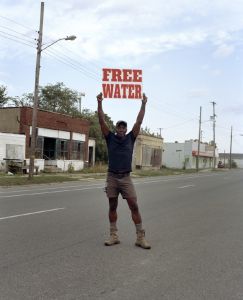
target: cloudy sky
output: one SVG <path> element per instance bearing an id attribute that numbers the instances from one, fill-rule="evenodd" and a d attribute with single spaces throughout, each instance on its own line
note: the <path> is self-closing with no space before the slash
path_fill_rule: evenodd
<path id="1" fill-rule="evenodd" d="M 61 41 L 44 51 L 41 60 L 40 85 L 53 84 L 61 81 L 68 87 L 87 94 L 82 99 L 82 108 L 96 110 L 96 96 L 101 90 L 101 68 L 131 68 L 143 70 L 143 89 L 149 98 L 143 125 L 148 127 L 152 132 L 157 133 L 160 127 L 165 142 L 184 142 L 185 140 L 198 138 L 198 125 L 200 109 L 202 105 L 202 142 L 213 140 L 213 127 L 209 117 L 213 115 L 212 102 L 216 102 L 215 108 L 216 118 L 216 142 L 220 152 L 230 152 L 230 130 L 233 125 L 233 153 L 243 153 L 243 113 L 243 70 L 242 66 L 243 56 L 243 9 L 242 0 L 203 0 L 173 0 L 169 1 L 159 0 L 106 0 L 102 1 L 94 0 L 46 0 L 45 4 L 43 38 L 43 44 L 71 35 L 77 35 L 76 41 Z M 35 0 L 1 0 L 0 5 L 0 85 L 8 86 L 9 96 L 20 96 L 24 93 L 33 91 L 34 85 L 36 57 L 35 40 L 39 28 L 40 10 L 40 2 Z M 129 131 L 132 128 L 140 108 L 140 100 L 104 99 L 104 110 L 114 122 L 120 119 L 127 119 Z"/>

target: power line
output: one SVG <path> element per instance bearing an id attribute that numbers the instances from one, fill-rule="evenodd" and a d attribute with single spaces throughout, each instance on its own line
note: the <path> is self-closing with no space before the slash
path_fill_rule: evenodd
<path id="1" fill-rule="evenodd" d="M 6 29 L 19 34 L 27 37 L 31 39 L 37 40 L 37 39 L 24 34 L 18 32 L 14 30 L 8 28 L 4 26 L 0 25 L 0 27 L 2 27 Z"/>
<path id="2" fill-rule="evenodd" d="M 55 51 L 66 57 L 80 65 L 85 68 L 86 68 L 92 72 L 100 76 L 101 75 L 92 70 L 86 67 L 75 60 L 74 60 L 68 56 L 60 52 L 55 49 L 52 49 Z M 50 49 L 49 50 L 50 52 Z"/>
<path id="3" fill-rule="evenodd" d="M 74 69 L 81 73 L 82 73 L 87 76 L 99 82 L 100 83 L 100 81 L 98 81 L 98 80 L 94 78 L 79 70 L 73 67 L 59 59 L 54 56 L 50 54 L 46 53 L 48 55 L 61 62 L 64 64 L 65 64 Z"/>
<path id="4" fill-rule="evenodd" d="M 24 27 L 36 32 L 39 32 L 35 30 L 26 26 L 19 23 L 10 19 L 5 17 L 1 15 L 0 16 L 1 17 L 10 21 Z"/>
<path id="5" fill-rule="evenodd" d="M 3 33 L 17 38 L 28 42 L 36 45 L 36 43 L 31 41 L 29 41 L 25 39 L 19 37 L 5 32 L 4 31 L 0 31 L 1 32 Z"/>
<path id="6" fill-rule="evenodd" d="M 13 40 L 14 41 L 25 45 L 36 49 L 36 47 L 31 46 L 27 44 L 23 43 L 13 39 L 0 35 L 1 36 L 7 39 Z"/>

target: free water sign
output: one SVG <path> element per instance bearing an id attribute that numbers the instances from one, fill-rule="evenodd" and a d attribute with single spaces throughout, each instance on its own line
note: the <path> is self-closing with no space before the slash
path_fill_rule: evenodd
<path id="1" fill-rule="evenodd" d="M 102 86 L 103 94 L 104 98 L 109 98 L 130 99 L 142 99 L 142 70 L 128 69 L 114 69 L 102 68 Z"/>

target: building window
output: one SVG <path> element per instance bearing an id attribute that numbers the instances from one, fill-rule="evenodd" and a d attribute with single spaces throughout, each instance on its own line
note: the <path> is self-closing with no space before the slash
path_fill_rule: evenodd
<path id="1" fill-rule="evenodd" d="M 57 158 L 63 160 L 68 160 L 69 158 L 69 141 L 67 140 L 62 140 L 58 139 L 57 142 Z"/>
<path id="2" fill-rule="evenodd" d="M 73 141 L 72 144 L 72 159 L 75 160 L 79 160 L 84 161 L 85 146 L 85 142 L 77 141 Z"/>

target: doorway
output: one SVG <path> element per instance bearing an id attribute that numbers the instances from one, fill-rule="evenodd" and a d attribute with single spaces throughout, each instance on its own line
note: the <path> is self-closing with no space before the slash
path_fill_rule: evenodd
<path id="1" fill-rule="evenodd" d="M 45 154 L 44 159 L 48 159 L 48 158 L 52 160 L 55 160 L 56 158 L 56 139 L 52 138 L 44 138 L 44 154 L 43 152 L 44 156 Z"/>

